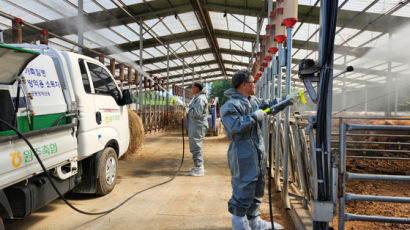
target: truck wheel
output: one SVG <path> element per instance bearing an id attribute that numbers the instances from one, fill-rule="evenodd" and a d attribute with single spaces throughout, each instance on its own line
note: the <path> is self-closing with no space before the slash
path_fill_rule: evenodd
<path id="1" fill-rule="evenodd" d="M 97 157 L 99 177 L 97 179 L 97 183 L 96 194 L 103 195 L 105 195 L 109 193 L 114 189 L 116 182 L 117 176 L 117 172 L 118 160 L 116 152 L 113 148 L 109 147 L 108 147 L 103 150 L 103 152 L 98 156 Z"/>

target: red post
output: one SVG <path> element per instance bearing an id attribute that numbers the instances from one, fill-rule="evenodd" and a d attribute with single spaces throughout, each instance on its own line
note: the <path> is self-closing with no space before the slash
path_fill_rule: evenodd
<path id="1" fill-rule="evenodd" d="M 115 76 L 115 58 L 111 58 L 110 61 L 110 69 L 112 76 L 116 77 Z"/>
<path id="2" fill-rule="evenodd" d="M 12 39 L 13 43 L 22 43 L 22 26 L 23 22 L 21 18 L 14 18 L 12 21 Z"/>
<path id="3" fill-rule="evenodd" d="M 42 29 L 42 31 L 40 33 L 40 44 L 48 45 L 48 37 L 49 37 L 48 35 L 49 33 L 47 29 Z"/>

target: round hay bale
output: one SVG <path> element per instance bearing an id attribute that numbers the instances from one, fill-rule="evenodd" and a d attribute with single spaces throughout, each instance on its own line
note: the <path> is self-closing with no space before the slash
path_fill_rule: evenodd
<path id="1" fill-rule="evenodd" d="M 124 157 L 125 159 L 129 159 L 132 155 L 136 155 L 141 148 L 143 143 L 144 135 L 144 129 L 142 120 L 137 114 L 137 113 L 132 110 L 128 108 L 129 124 L 130 137 L 129 146 L 126 153 L 125 152 Z"/>

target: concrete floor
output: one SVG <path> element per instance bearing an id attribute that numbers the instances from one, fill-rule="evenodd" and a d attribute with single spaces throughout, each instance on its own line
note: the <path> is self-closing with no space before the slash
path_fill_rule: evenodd
<path id="1" fill-rule="evenodd" d="M 231 190 L 229 170 L 227 164 L 226 154 L 229 142 L 225 137 L 206 137 L 204 144 L 206 177 L 189 177 L 183 176 L 192 166 L 192 160 L 187 140 L 185 146 L 185 157 L 181 174 L 171 182 L 142 193 L 134 197 L 127 203 L 112 213 L 102 216 L 88 216 L 73 211 L 60 200 L 54 201 L 23 220 L 7 220 L 5 224 L 7 230 L 20 229 L 40 230 L 53 229 L 97 229 L 101 230 L 126 229 L 231 229 L 231 217 L 227 210 L 227 202 L 231 195 Z M 107 210 L 136 192 L 166 180 L 175 173 L 181 157 L 182 149 L 182 140 L 179 132 L 168 132 L 164 133 L 148 134 L 145 138 L 142 150 L 139 154 L 126 160 L 122 159 L 119 163 L 119 178 L 114 191 L 103 197 L 73 194 L 67 196 L 71 203 L 80 209 L 92 212 Z M 276 220 L 288 229 L 293 229 L 285 212 L 279 205 L 275 215 Z M 264 219 L 268 217 L 268 204 L 266 199 L 261 208 Z"/>

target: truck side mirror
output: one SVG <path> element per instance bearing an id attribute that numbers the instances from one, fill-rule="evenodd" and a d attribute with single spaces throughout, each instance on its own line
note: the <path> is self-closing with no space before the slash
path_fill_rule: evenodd
<path id="1" fill-rule="evenodd" d="M 127 105 L 132 103 L 132 96 L 130 90 L 123 90 L 122 95 L 123 93 L 122 102 L 121 104 L 123 105 Z"/>

